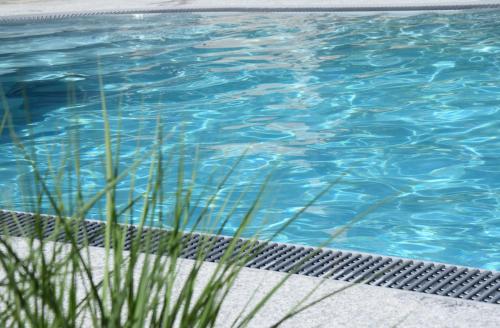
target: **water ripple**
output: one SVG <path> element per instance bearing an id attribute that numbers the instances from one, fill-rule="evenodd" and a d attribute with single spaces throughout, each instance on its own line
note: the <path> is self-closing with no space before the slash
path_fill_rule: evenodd
<path id="1" fill-rule="evenodd" d="M 121 166 L 147 153 L 154 141 L 158 115 L 162 117 L 168 139 L 164 151 L 169 152 L 183 130 L 188 150 L 200 147 L 199 184 L 214 191 L 210 176 L 220 177 L 246 149 L 248 156 L 215 203 L 220 206 L 227 194 L 248 191 L 224 234 L 233 232 L 255 195 L 264 171 L 274 170 L 268 197 L 264 202 L 261 215 L 251 225 L 249 233 L 261 230 L 266 237 L 328 183 L 346 172 L 343 181 L 311 208 L 279 237 L 281 241 L 318 245 L 354 216 L 387 197 L 397 196 L 338 237 L 330 246 L 405 257 L 433 260 L 500 270 L 500 45 L 499 11 L 444 14 L 399 15 L 271 14 L 194 14 L 162 15 L 91 17 L 4 26 L 0 29 L 0 82 L 7 91 L 16 131 L 32 148 L 45 172 L 76 152 L 69 146 L 77 135 L 80 141 L 81 181 L 86 197 L 103 185 L 105 173 L 102 168 L 104 152 L 96 62 L 100 58 L 113 134 L 121 137 Z M 0 136 L 0 207 L 30 208 L 29 169 L 6 133 Z M 147 163 L 134 172 L 135 194 L 145 191 L 149 170 Z M 130 178 L 118 185 L 117 199 L 124 204 L 129 198 Z M 67 94 L 68 81 L 75 86 L 76 106 L 68 106 Z M 59 190 L 64 198 L 74 195 L 74 181 Z M 88 216 L 102 219 L 102 204 Z M 170 208 L 173 200 L 168 198 L 163 207 Z M 24 102 L 23 89 L 28 95 L 29 103 Z M 28 117 L 23 107 L 31 108 Z"/>

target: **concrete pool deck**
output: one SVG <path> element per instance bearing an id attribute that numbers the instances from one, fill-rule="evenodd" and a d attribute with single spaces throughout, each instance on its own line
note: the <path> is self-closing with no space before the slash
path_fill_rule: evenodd
<path id="1" fill-rule="evenodd" d="M 204 0 L 88 0 L 84 1 L 78 0 L 0 0 L 0 17 L 17 16 L 28 16 L 32 15 L 41 16 L 48 15 L 53 16 L 65 14 L 128 11 L 157 11 L 212 10 L 296 10 L 304 9 L 333 10 L 343 11 L 348 10 L 360 11 L 369 10 L 384 10 L 449 9 L 457 8 L 458 9 L 480 7 L 491 7 L 500 6 L 500 0 L 393 0 L 296 0 L 275 0 L 271 1 L 253 0 L 228 0 L 224 1 Z"/>
<path id="2" fill-rule="evenodd" d="M 486 327 L 500 327 L 500 308 L 496 305 L 458 299 L 363 285 L 354 285 L 327 299 L 284 323 L 283 327 L 311 328 L 316 327 Z M 221 310 L 217 327 L 229 327 L 238 314 L 246 305 L 249 298 L 257 291 L 255 297 L 248 308 L 255 304 L 275 285 L 285 276 L 281 273 L 247 268 L 243 268 Z M 268 327 L 285 315 L 289 309 L 309 293 L 322 279 L 297 275 L 293 275 L 274 296 L 250 324 L 250 327 Z M 102 279 L 104 270 L 104 249 L 99 247 L 89 247 L 93 275 L 98 280 Z M 328 280 L 310 297 L 311 301 L 350 285 L 344 282 Z M 206 261 L 200 273 L 200 279 L 195 289 L 195 295 L 199 293 L 217 265 Z M 194 261 L 180 259 L 177 287 L 187 276 Z M 28 244 L 25 238 L 13 238 L 13 245 L 21 256 L 28 254 Z M 140 275 L 141 265 L 137 265 L 135 274 Z M 174 295 L 181 291 L 177 290 Z"/>

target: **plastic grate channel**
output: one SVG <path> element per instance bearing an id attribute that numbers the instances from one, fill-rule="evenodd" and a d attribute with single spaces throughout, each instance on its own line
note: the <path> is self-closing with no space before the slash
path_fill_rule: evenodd
<path id="1" fill-rule="evenodd" d="M 287 12 L 291 13 L 334 12 L 340 13 L 345 12 L 370 12 L 425 11 L 489 10 L 500 9 L 500 4 L 496 2 L 490 3 L 449 4 L 395 5 L 387 5 L 383 6 L 379 5 L 337 6 L 333 5 L 329 6 L 293 7 L 268 7 L 264 6 L 260 7 L 247 6 L 241 7 L 230 7 L 226 6 L 219 7 L 165 8 L 151 9 L 147 8 L 139 9 L 125 9 L 94 11 L 87 11 L 65 12 L 50 14 L 18 15 L 0 16 L 0 24 L 7 24 L 31 22 L 46 22 L 48 23 L 63 19 L 72 19 L 82 17 L 88 17 L 104 15 L 122 15 L 145 14 L 170 14 L 193 13 L 215 13 L 248 12 L 260 13 Z"/>
<path id="2" fill-rule="evenodd" d="M 500 304 L 500 273 L 491 271 L 422 261 L 320 248 L 244 239 L 235 239 L 228 237 L 194 233 L 179 234 L 182 241 L 180 256 L 187 259 L 201 258 L 206 261 L 216 262 L 226 255 L 234 257 L 244 254 L 251 256 L 246 262 L 245 267 L 351 282 L 355 282 L 390 288 L 496 304 Z M 106 226 L 104 222 L 85 220 L 75 221 L 68 225 L 70 236 L 57 225 L 57 220 L 68 220 L 51 216 L 0 210 L 0 234 L 8 234 L 15 237 L 32 237 L 64 242 L 75 241 L 80 244 L 104 248 L 104 234 Z M 156 252 L 160 249 L 166 249 L 169 238 L 174 234 L 167 230 L 155 228 L 144 228 L 139 240 L 137 227 L 130 225 L 122 225 L 125 233 L 125 248 L 130 249 L 134 243 L 142 247 L 146 244 L 150 245 L 149 252 Z M 233 254 L 228 253 L 231 248 Z"/>

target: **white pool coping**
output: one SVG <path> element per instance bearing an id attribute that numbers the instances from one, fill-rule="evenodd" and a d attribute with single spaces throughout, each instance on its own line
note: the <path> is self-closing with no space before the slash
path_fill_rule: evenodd
<path id="1" fill-rule="evenodd" d="M 365 285 L 354 285 L 327 299 L 286 322 L 282 327 L 298 327 L 302 328 L 317 327 L 483 327 L 500 327 L 500 314 L 498 305 L 404 291 Z M 283 273 L 247 268 L 243 268 L 221 310 L 216 327 L 229 327 L 239 312 L 244 308 L 252 294 L 256 291 L 256 296 L 247 309 L 257 302 L 276 284 L 284 277 Z M 293 275 L 273 297 L 251 323 L 249 327 L 267 327 L 279 320 L 294 305 L 305 296 L 319 283 L 321 279 L 298 275 Z M 88 247 L 94 279 L 102 279 L 104 270 L 104 248 L 96 247 Z M 347 286 L 348 283 L 328 279 L 312 296 L 311 301 Z M 195 296 L 199 293 L 217 265 L 206 261 L 199 275 L 200 279 L 195 288 Z M 179 274 L 176 286 L 180 288 L 182 282 L 187 276 L 194 261 L 181 259 L 179 266 Z M 20 255 L 28 254 L 28 241 L 23 238 L 13 238 L 13 245 Z M 140 274 L 141 265 L 137 265 L 136 276 Z"/>
<path id="2" fill-rule="evenodd" d="M 23 16 L 64 15 L 101 12 L 152 11 L 175 11 L 198 10 L 234 10 L 238 11 L 245 10 L 309 10 L 313 9 L 338 11 L 351 10 L 357 11 L 372 10 L 407 10 L 444 9 L 449 9 L 465 7 L 489 7 L 500 6 L 500 0 L 364 0 L 274 0 L 270 1 L 258 0 L 168 0 L 83 0 L 0 0 L 0 17 Z"/>

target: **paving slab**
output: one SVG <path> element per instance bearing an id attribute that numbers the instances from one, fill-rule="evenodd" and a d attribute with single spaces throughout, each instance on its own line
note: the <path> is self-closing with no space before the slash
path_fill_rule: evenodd
<path id="1" fill-rule="evenodd" d="M 311 301 L 347 287 L 348 288 L 330 297 L 284 323 L 282 327 L 310 328 L 315 327 L 483 327 L 500 327 L 500 306 L 497 305 L 391 289 L 364 285 L 352 285 L 342 282 L 298 275 L 293 275 L 271 299 L 265 308 L 251 322 L 250 327 L 267 327 L 276 322 L 321 282 L 322 284 L 311 297 Z M 223 305 L 216 327 L 229 327 L 241 310 L 245 308 L 248 300 L 256 291 L 255 296 L 248 309 L 259 300 L 284 277 L 283 273 L 253 269 L 243 268 L 226 300 Z M 90 246 L 89 250 L 94 278 L 98 280 L 103 277 L 104 267 L 104 248 Z M 199 293 L 217 265 L 206 261 L 200 273 L 200 278 L 195 289 L 195 296 Z M 193 263 L 191 260 L 180 260 L 179 265 L 179 274 L 176 287 L 178 292 Z M 27 239 L 13 238 L 13 244 L 21 255 L 29 253 Z M 139 263 L 136 275 L 142 267 Z"/>

